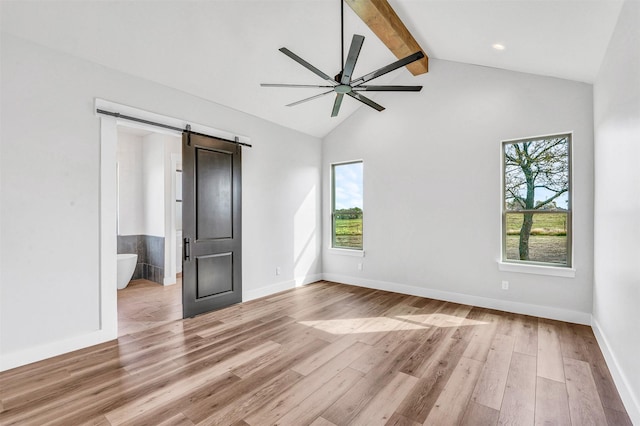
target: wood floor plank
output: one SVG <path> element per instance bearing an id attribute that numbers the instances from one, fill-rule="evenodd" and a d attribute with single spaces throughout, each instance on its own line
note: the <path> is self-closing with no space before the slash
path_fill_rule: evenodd
<path id="1" fill-rule="evenodd" d="M 608 426 L 633 426 L 632 422 L 627 413 L 607 408 L 604 408 Z"/>
<path id="2" fill-rule="evenodd" d="M 167 295 L 149 296 L 142 287 L 131 286 L 130 298 L 120 297 L 122 315 L 129 315 L 132 326 L 127 330 L 125 317 L 119 339 L 0 373 L 0 424 L 4 425 L 195 425 L 312 424 L 316 426 L 339 426 L 357 423 L 414 426 L 425 423 L 498 424 L 553 424 L 602 423 L 627 426 L 631 424 L 592 331 L 589 327 L 412 296 L 328 282 L 320 282 L 190 318 L 167 321 L 181 301 Z M 169 305 L 165 307 L 145 304 L 146 297 Z M 149 291 L 162 290 L 162 286 L 152 286 Z M 471 362 L 470 369 L 459 366 Z"/>
<path id="3" fill-rule="evenodd" d="M 338 426 L 321 417 L 317 417 L 316 420 L 311 423 L 310 426 Z"/>
<path id="4" fill-rule="evenodd" d="M 589 357 L 586 352 L 586 348 L 580 336 L 582 333 L 581 329 L 586 326 L 577 325 L 577 324 L 562 323 L 559 327 L 561 348 L 563 357 L 583 361 L 587 361 Z"/>
<path id="5" fill-rule="evenodd" d="M 474 359 L 462 357 L 454 370 L 424 422 L 427 425 L 460 425 L 473 391 L 472 386 L 478 381 L 483 367 L 483 363 Z"/>
<path id="6" fill-rule="evenodd" d="M 191 389 L 186 393 L 164 404 L 151 408 L 147 409 L 142 413 L 123 422 L 122 425 L 131 426 L 150 424 L 148 425 L 156 424 L 159 420 L 169 418 L 178 415 L 183 415 L 187 417 L 185 409 L 206 399 L 213 394 L 219 395 L 218 389 L 229 389 L 239 382 L 240 378 L 231 373 L 227 373 L 214 381 L 208 382 L 206 386 L 198 388 Z"/>
<path id="7" fill-rule="evenodd" d="M 83 422 L 83 426 L 111 426 L 111 425 L 108 421 L 104 416 L 105 415 L 100 415 L 84 423 Z"/>
<path id="8" fill-rule="evenodd" d="M 242 381 L 236 386 L 225 389 L 224 393 L 218 392 L 212 393 L 210 398 L 202 401 L 196 407 L 190 406 L 185 409 L 185 414 L 200 426 L 221 425 L 241 421 L 258 407 L 264 406 L 276 395 L 284 393 L 302 379 L 302 375 L 290 370 L 286 370 L 263 385 L 257 384 L 255 391 L 252 385 L 255 381 Z M 236 391 L 245 389 L 245 393 L 239 393 Z"/>
<path id="9" fill-rule="evenodd" d="M 395 412 L 389 419 L 385 425 L 386 426 L 421 426 L 421 424 L 414 421 L 402 415 L 397 412 Z"/>
<path id="10" fill-rule="evenodd" d="M 405 397 L 412 389 L 418 379 L 412 376 L 399 372 L 387 385 L 383 387 L 364 409 L 360 411 L 356 417 L 349 423 L 354 426 L 364 426 L 385 425 L 389 420 L 398 406 Z"/>
<path id="11" fill-rule="evenodd" d="M 327 345 L 326 342 L 316 339 L 310 342 L 304 341 L 284 346 L 279 358 L 261 368 L 239 382 L 215 392 L 210 392 L 204 399 L 193 401 L 184 410 L 185 414 L 197 424 L 218 424 L 226 422 L 233 422 L 244 418 L 254 410 L 268 403 L 275 395 L 279 395 L 288 389 L 300 380 L 302 376 L 289 368 Z"/>
<path id="12" fill-rule="evenodd" d="M 131 390 L 134 386 L 134 381 L 127 372 L 122 369 L 117 369 L 112 372 L 108 372 L 82 382 L 65 382 L 65 385 L 58 392 L 52 393 L 48 392 L 45 397 L 37 397 L 36 399 L 28 401 L 19 401 L 14 407 L 8 406 L 3 399 L 4 410 L 0 415 L 0 424 L 21 424 L 28 419 L 32 419 L 35 423 L 42 416 L 55 416 L 56 414 L 52 407 L 63 405 L 73 408 L 74 401 L 82 401 L 89 398 L 92 395 L 101 395 L 110 389 L 125 383 L 129 392 L 135 392 Z"/>
<path id="13" fill-rule="evenodd" d="M 356 338 L 346 334 L 345 336 L 327 346 L 302 362 L 292 367 L 293 370 L 303 375 L 307 375 L 339 354 L 356 342 Z"/>
<path id="14" fill-rule="evenodd" d="M 548 320 L 539 320 L 538 341 L 538 354 L 537 375 L 548 379 L 563 382 L 565 381 L 563 360 L 562 356 L 562 352 L 559 335 L 559 322 Z"/>
<path id="15" fill-rule="evenodd" d="M 254 348 L 240 353 L 228 359 L 217 363 L 210 368 L 206 369 L 183 380 L 175 382 L 166 388 L 156 390 L 145 397 L 124 405 L 116 409 L 109 412 L 106 416 L 109 421 L 114 424 L 120 424 L 143 413 L 147 410 L 160 406 L 167 403 L 193 388 L 197 388 L 205 385 L 214 378 L 221 376 L 238 366 L 250 361 L 265 353 L 278 349 L 280 345 L 272 342 L 266 342 Z"/>
<path id="16" fill-rule="evenodd" d="M 71 375 L 68 369 L 64 368 L 45 372 L 28 381 L 26 380 L 15 381 L 12 383 L 8 380 L 0 386 L 0 398 L 3 402 L 5 407 L 10 408 L 8 402 L 12 399 L 23 398 L 28 394 L 32 393 L 34 388 L 39 389 L 48 388 L 63 381 L 70 379 Z"/>
<path id="17" fill-rule="evenodd" d="M 587 358 L 592 371 L 592 374 L 596 384 L 600 398 L 604 407 L 621 412 L 626 413 L 623 403 L 613 381 L 613 379 L 604 359 L 603 355 L 599 348 L 593 332 L 581 329 L 580 337 L 585 346 Z"/>
<path id="18" fill-rule="evenodd" d="M 499 423 L 498 422 L 500 411 L 475 403 L 472 400 L 468 405 L 461 422 L 460 421 L 460 426 L 493 426 Z M 510 425 L 516 425 L 521 424 L 515 421 Z"/>
<path id="19" fill-rule="evenodd" d="M 338 425 L 348 425 L 351 420 L 363 409 L 376 394 L 394 378 L 405 358 L 415 351 L 418 346 L 416 342 L 405 342 L 401 344 L 378 364 L 371 369 L 360 381 L 353 386 L 349 393 L 332 405 L 323 413 L 322 417 Z"/>
<path id="20" fill-rule="evenodd" d="M 571 425 L 570 413 L 568 403 L 566 384 L 538 376 L 536 387 L 535 418 L 535 425 Z"/>
<path id="21" fill-rule="evenodd" d="M 194 423 L 186 417 L 181 413 L 179 413 L 167 419 L 156 424 L 159 426 L 194 426 Z"/>
<path id="22" fill-rule="evenodd" d="M 502 403 L 513 352 L 514 341 L 513 337 L 500 334 L 496 334 L 491 344 L 490 349 L 483 367 L 482 372 L 474 390 L 472 399 L 477 403 L 500 411 Z"/>
<path id="23" fill-rule="evenodd" d="M 127 287 L 117 292 L 118 302 L 118 334 L 122 336 L 180 319 L 182 318 L 182 281 L 179 277 L 176 284 L 167 286 L 143 279 L 131 281 Z"/>
<path id="24" fill-rule="evenodd" d="M 452 337 L 442 342 L 443 349 L 437 351 L 437 356 L 430 364 L 414 387 L 414 392 L 406 398 L 400 406 L 397 411 L 401 414 L 410 419 L 419 423 L 424 422 L 450 377 L 466 349 L 469 342 L 468 336 L 463 336 L 459 338 Z"/>
<path id="25" fill-rule="evenodd" d="M 533 425 L 535 417 L 536 375 L 536 357 L 514 351 L 512 357 L 507 380 L 504 397 L 501 406 L 498 424 L 503 425 Z"/>
<path id="26" fill-rule="evenodd" d="M 565 358 L 564 365 L 569 406 L 572 423 L 582 425 L 604 425 L 607 423 L 606 418 L 589 365 L 585 362 L 569 358 Z"/>
<path id="27" fill-rule="evenodd" d="M 426 328 L 423 324 L 416 324 L 410 320 L 417 309 L 407 304 L 403 297 L 400 302 L 392 306 L 379 316 L 374 319 L 368 326 L 370 328 L 362 327 L 357 330 L 358 335 L 358 340 L 369 345 L 376 345 L 388 336 L 395 333 L 400 330 L 408 331 L 415 330 L 422 330 Z"/>
<path id="28" fill-rule="evenodd" d="M 537 356 L 538 346 L 538 322 L 537 318 L 522 315 L 515 318 L 518 324 L 515 334 L 515 338 L 514 351 L 517 352 L 532 356 Z"/>
<path id="29" fill-rule="evenodd" d="M 392 352 L 388 353 L 386 357 L 382 358 L 359 382 L 354 385 L 349 394 L 332 405 L 325 411 L 322 417 L 338 425 L 348 424 L 369 402 L 379 391 L 391 381 L 400 368 L 404 359 L 412 354 L 417 349 L 418 344 L 414 342 L 405 342 L 400 345 Z"/>
<path id="30" fill-rule="evenodd" d="M 482 323 L 474 327 L 474 331 L 470 340 L 470 342 L 463 356 L 483 362 L 486 361 L 493 339 L 497 331 L 499 323 L 499 317 L 493 314 L 487 313 L 478 318 L 478 321 Z"/>
<path id="31" fill-rule="evenodd" d="M 302 425 L 309 424 L 315 420 L 326 408 L 332 404 L 350 389 L 363 375 L 359 372 L 348 367 L 340 372 L 292 409 L 290 410 L 275 423 L 275 425 Z M 266 425 L 272 423 L 257 423 Z"/>
<path id="32" fill-rule="evenodd" d="M 453 336 L 454 328 L 431 327 L 425 334 L 426 338 L 418 349 L 406 360 L 401 369 L 403 373 L 412 375 L 416 377 L 423 377 L 425 373 L 431 364 L 437 357 L 439 351 L 443 350 L 443 343 L 448 341 Z"/>
<path id="33" fill-rule="evenodd" d="M 358 342 L 356 342 L 337 356 L 299 381 L 288 390 L 279 395 L 275 395 L 267 404 L 254 410 L 245 420 L 252 425 L 259 424 L 272 423 L 276 421 L 343 370 L 347 368 L 350 363 L 365 350 L 368 350 L 369 346 Z"/>

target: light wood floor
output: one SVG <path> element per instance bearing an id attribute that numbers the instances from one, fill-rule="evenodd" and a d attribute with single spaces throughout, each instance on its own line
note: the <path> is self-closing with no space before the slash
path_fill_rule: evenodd
<path id="1" fill-rule="evenodd" d="M 181 277 L 177 277 L 177 284 L 165 286 L 148 280 L 141 279 L 131 281 L 127 287 L 118 291 L 118 335 L 122 336 L 141 331 L 176 320 L 182 319 L 182 284 Z"/>
<path id="2" fill-rule="evenodd" d="M 623 425 L 631 424 L 589 327 L 350 286 L 321 282 L 190 319 L 174 321 L 142 331 L 121 336 L 118 340 L 1 373 L 0 424 L 185 425 L 315 425 L 492 425 L 496 424 Z"/>

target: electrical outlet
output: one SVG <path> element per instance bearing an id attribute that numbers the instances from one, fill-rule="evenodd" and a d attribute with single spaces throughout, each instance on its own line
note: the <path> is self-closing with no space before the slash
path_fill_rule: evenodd
<path id="1" fill-rule="evenodd" d="M 277 268 L 276 266 L 275 273 L 277 276 L 281 274 L 281 268 L 278 266 Z"/>
<path id="2" fill-rule="evenodd" d="M 502 289 L 505 290 L 509 290 L 509 282 L 507 281 L 502 281 Z"/>
<path id="3" fill-rule="evenodd" d="M 362 263 L 358 263 L 357 266 L 358 271 L 362 271 L 363 269 L 363 265 Z"/>

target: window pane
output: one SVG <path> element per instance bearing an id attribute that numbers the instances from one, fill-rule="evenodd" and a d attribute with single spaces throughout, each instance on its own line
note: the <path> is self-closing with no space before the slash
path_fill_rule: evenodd
<path id="1" fill-rule="evenodd" d="M 551 263 L 562 265 L 568 265 L 567 224 L 569 214 L 562 212 L 555 213 L 506 213 L 506 260 L 520 260 Z"/>
<path id="2" fill-rule="evenodd" d="M 503 143 L 503 168 L 504 172 L 503 205 L 506 225 L 503 230 L 504 252 L 504 260 L 545 263 L 556 265 L 571 266 L 571 235 L 570 231 L 571 209 L 570 156 L 571 134 L 562 134 Z"/>
<path id="3" fill-rule="evenodd" d="M 361 161 L 353 163 L 333 165 L 333 209 L 332 213 L 333 219 L 332 227 L 333 233 L 332 238 L 334 248 L 362 249 L 363 233 L 363 214 L 362 210 L 363 204 L 363 166 Z"/>
<path id="4" fill-rule="evenodd" d="M 569 202 L 569 135 L 563 135 L 555 137 L 511 143 L 505 143 L 504 148 L 504 184 L 505 210 L 510 211 L 539 209 L 566 210 L 570 209 Z"/>

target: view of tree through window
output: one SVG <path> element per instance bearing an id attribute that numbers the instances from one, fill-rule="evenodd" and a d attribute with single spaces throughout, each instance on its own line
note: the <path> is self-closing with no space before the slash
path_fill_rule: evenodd
<path id="1" fill-rule="evenodd" d="M 503 260 L 539 262 L 570 266 L 571 241 L 570 237 L 571 221 L 570 190 L 570 135 L 557 135 L 555 136 L 503 143 L 504 177 L 503 250 Z"/>
<path id="2" fill-rule="evenodd" d="M 332 165 L 332 247 L 337 248 L 355 249 L 362 250 L 363 244 L 363 162 L 355 162 Z"/>

